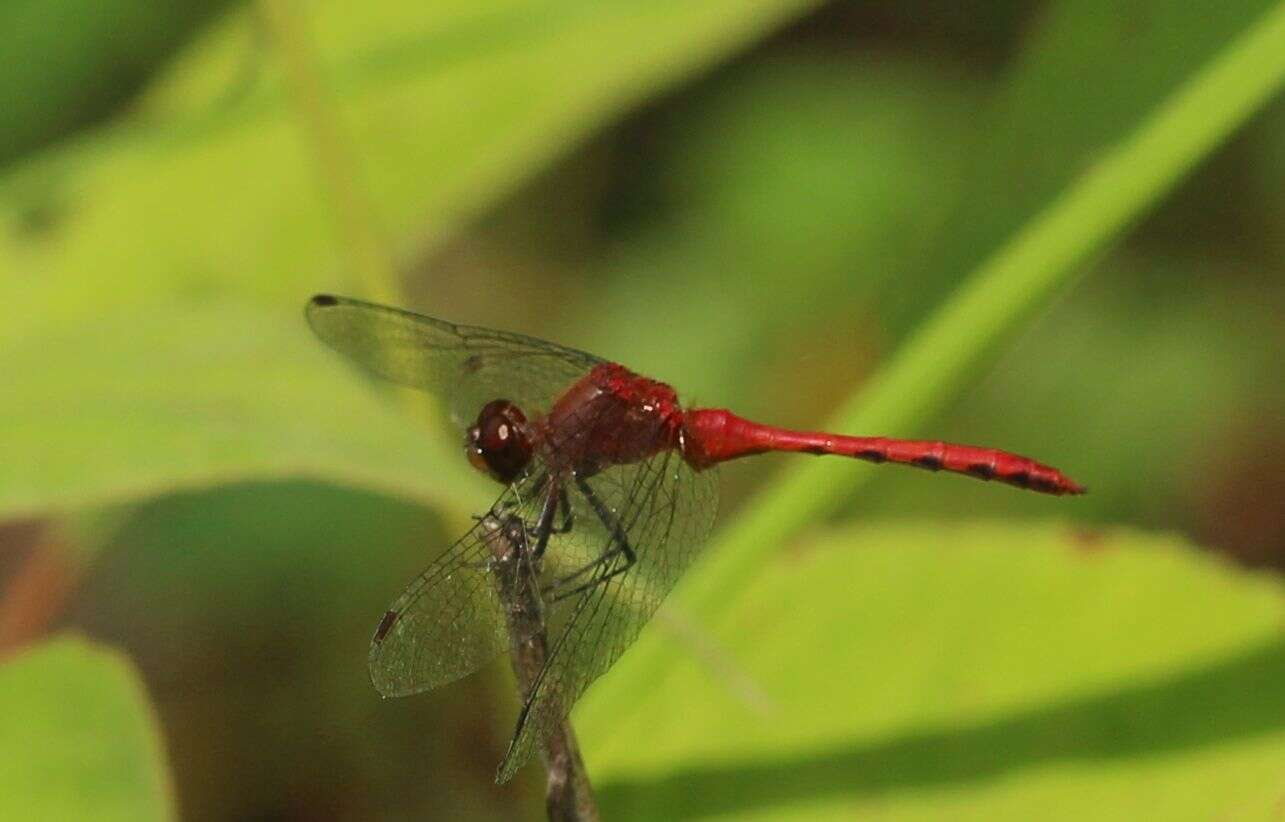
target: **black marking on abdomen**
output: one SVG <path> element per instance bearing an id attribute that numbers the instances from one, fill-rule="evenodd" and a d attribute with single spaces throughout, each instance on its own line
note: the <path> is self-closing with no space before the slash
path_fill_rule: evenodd
<path id="1" fill-rule="evenodd" d="M 886 454 L 878 449 L 866 449 L 858 452 L 857 457 L 878 463 L 886 462 L 887 458 Z"/>
<path id="2" fill-rule="evenodd" d="M 1025 471 L 1021 471 L 1002 477 L 1003 481 L 1018 487 L 1027 488 L 1031 488 L 1031 476 L 1029 472 Z"/>
<path id="3" fill-rule="evenodd" d="M 1048 493 L 1057 491 L 1059 487 L 1058 483 L 1054 480 L 1047 477 L 1035 475 L 1030 478 L 1030 488 Z"/>
<path id="4" fill-rule="evenodd" d="M 943 464 L 941 458 L 934 455 L 929 454 L 918 457 L 914 460 L 914 464 L 923 468 L 934 471 L 940 470 Z"/>
<path id="5" fill-rule="evenodd" d="M 985 480 L 991 480 L 995 475 L 995 469 L 991 464 L 983 462 L 977 462 L 969 465 L 966 470 L 972 476 Z"/>

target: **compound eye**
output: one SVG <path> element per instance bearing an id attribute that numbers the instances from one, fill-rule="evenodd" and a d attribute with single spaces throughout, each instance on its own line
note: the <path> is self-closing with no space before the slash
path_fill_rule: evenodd
<path id="1" fill-rule="evenodd" d="M 471 465 L 477 470 L 491 477 L 492 472 L 490 467 L 487 463 L 480 444 L 480 429 L 476 425 L 468 428 L 465 444 L 466 456 Z"/>
<path id="2" fill-rule="evenodd" d="M 526 417 L 518 407 L 510 401 L 502 399 L 489 401 L 478 413 L 477 426 L 485 432 L 488 422 L 495 423 L 502 421 L 518 425 L 526 425 Z"/>
<path id="3" fill-rule="evenodd" d="M 495 400 L 483 407 L 474 426 L 469 429 L 466 448 L 470 462 L 500 482 L 512 482 L 531 461 L 532 449 L 528 433 L 525 415 L 513 404 L 505 400 Z"/>
<path id="4" fill-rule="evenodd" d="M 514 436 L 513 428 L 506 418 L 500 417 L 494 417 L 487 420 L 481 434 L 480 443 L 482 449 L 488 451 L 497 451 L 506 448 Z"/>

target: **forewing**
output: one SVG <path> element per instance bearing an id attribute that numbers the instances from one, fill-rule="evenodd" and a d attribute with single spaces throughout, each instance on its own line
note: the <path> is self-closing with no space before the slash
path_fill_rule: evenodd
<path id="1" fill-rule="evenodd" d="M 323 341 L 371 373 L 394 382 L 435 393 L 449 401 L 454 421 L 463 427 L 471 424 L 483 404 L 495 399 L 508 399 L 528 413 L 547 410 L 557 397 L 600 360 L 590 354 L 526 336 L 447 322 L 412 312 L 342 297 L 318 295 L 307 304 L 306 315 L 310 326 Z"/>
<path id="2" fill-rule="evenodd" d="M 491 577 L 490 562 L 492 556 L 480 521 L 427 567 L 392 604 L 377 629 L 369 651 L 369 671 L 374 686 L 385 697 L 410 695 L 462 678 L 493 660 L 509 647 L 505 617 Z M 528 516 L 515 488 L 509 487 L 493 507 L 516 511 L 521 516 Z"/>
<path id="3" fill-rule="evenodd" d="M 561 603 L 549 603 L 548 652 L 546 664 L 529 695 L 508 753 L 501 765 L 496 781 L 507 781 L 567 714 L 586 688 L 615 662 L 634 640 L 696 554 L 712 526 L 717 506 L 716 471 L 694 472 L 674 449 L 669 449 L 643 462 L 613 467 L 587 480 L 589 487 L 616 520 L 636 555 L 636 562 L 623 573 L 611 575 L 625 564 L 623 553 L 597 566 L 583 580 L 591 585 Z M 571 483 L 568 492 L 576 518 L 571 533 L 555 536 L 548 547 L 543 575 L 547 583 L 612 550 L 615 540 L 585 495 Z"/>

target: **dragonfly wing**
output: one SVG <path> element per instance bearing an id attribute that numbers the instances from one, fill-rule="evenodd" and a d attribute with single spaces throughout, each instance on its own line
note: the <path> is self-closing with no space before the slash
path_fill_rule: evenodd
<path id="1" fill-rule="evenodd" d="M 384 697 L 403 696 L 437 687 L 463 677 L 492 661 L 508 648 L 508 634 L 504 614 L 493 582 L 489 562 L 491 555 L 480 521 L 457 541 L 409 585 L 386 612 L 377 629 L 369 651 L 369 670 L 373 685 Z M 516 489 L 509 487 L 492 508 L 521 511 Z"/>
<path id="2" fill-rule="evenodd" d="M 610 553 L 619 543 L 589 497 L 574 485 L 568 489 L 576 522 L 571 532 L 552 537 L 543 571 L 547 585 L 601 557 L 608 557 L 566 588 L 583 588 L 566 600 L 548 604 L 548 650 L 546 663 L 528 695 L 514 737 L 496 778 L 506 782 L 566 716 L 587 687 L 613 664 L 633 641 L 693 558 L 711 528 L 717 505 L 716 471 L 694 472 L 675 450 L 667 450 L 641 463 L 613 467 L 585 481 L 594 497 L 611 516 L 636 556 L 631 566 L 622 552 Z"/>
<path id="3" fill-rule="evenodd" d="M 482 406 L 493 399 L 507 399 L 528 411 L 545 411 L 563 391 L 601 360 L 590 354 L 526 336 L 447 322 L 412 312 L 342 297 L 318 294 L 306 306 L 307 321 L 323 341 L 371 373 L 394 382 L 432 392 L 451 401 L 452 415 L 458 425 L 469 426 Z"/>

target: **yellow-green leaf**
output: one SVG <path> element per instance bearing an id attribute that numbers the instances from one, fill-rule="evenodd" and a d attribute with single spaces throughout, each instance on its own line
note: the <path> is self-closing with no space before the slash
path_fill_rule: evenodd
<path id="1" fill-rule="evenodd" d="M 0 373 L 6 374 L 5 398 L 0 404 L 0 431 L 4 431 L 4 458 L 0 462 L 0 516 L 129 501 L 173 490 L 241 480 L 300 477 L 333 478 L 426 502 L 471 508 L 495 489 L 479 492 L 482 481 L 440 435 L 379 398 L 346 364 L 312 337 L 300 311 L 274 312 L 245 304 L 215 300 L 196 305 L 167 301 L 150 310 L 127 309 L 0 351 Z"/>
<path id="2" fill-rule="evenodd" d="M 174 818 L 174 803 L 161 740 L 143 686 L 132 666 L 119 654 L 74 637 L 60 639 L 36 647 L 0 664 L 0 819 L 37 822 L 92 819 L 101 822 L 147 822 Z"/>
<path id="3" fill-rule="evenodd" d="M 827 533 L 775 558 L 734 603 L 704 651 L 686 655 L 660 687 L 634 693 L 638 710 L 615 722 L 579 725 L 585 755 L 612 818 L 665 811 L 666 818 L 981 818 L 1133 819 L 1144 808 L 1157 819 L 1265 818 L 1280 799 L 1280 763 L 1285 761 L 1285 594 L 1276 580 L 1239 571 L 1177 539 L 1128 531 L 1084 532 L 1067 527 L 979 523 L 960 525 L 874 525 Z M 745 700 L 746 680 L 761 693 Z"/>
<path id="4" fill-rule="evenodd" d="M 328 153 L 315 160 L 313 139 L 271 50 L 258 55 L 262 73 L 242 96 L 225 94 L 254 39 L 249 12 L 215 29 L 152 91 L 136 116 L 12 170 L 0 183 L 0 480 L 0 515 L 147 497 L 176 487 L 248 478 L 308 474 L 440 501 L 461 490 L 458 453 L 446 466 L 413 423 L 376 406 L 319 346 L 298 317 L 304 300 L 317 290 L 357 291 L 345 246 L 344 213 L 370 220 L 358 233 L 387 245 L 390 258 L 426 249 L 617 114 L 771 30 L 814 0 L 721 0 L 715 3 L 591 4 L 562 0 L 532 8 L 522 3 L 368 4 L 356 15 L 346 3 L 288 3 L 283 25 L 315 59 L 322 96 L 300 106 L 335 127 Z M 349 165 L 353 186 L 335 191 L 328 158 Z M 365 207 L 342 201 L 345 192 L 365 200 Z"/>

